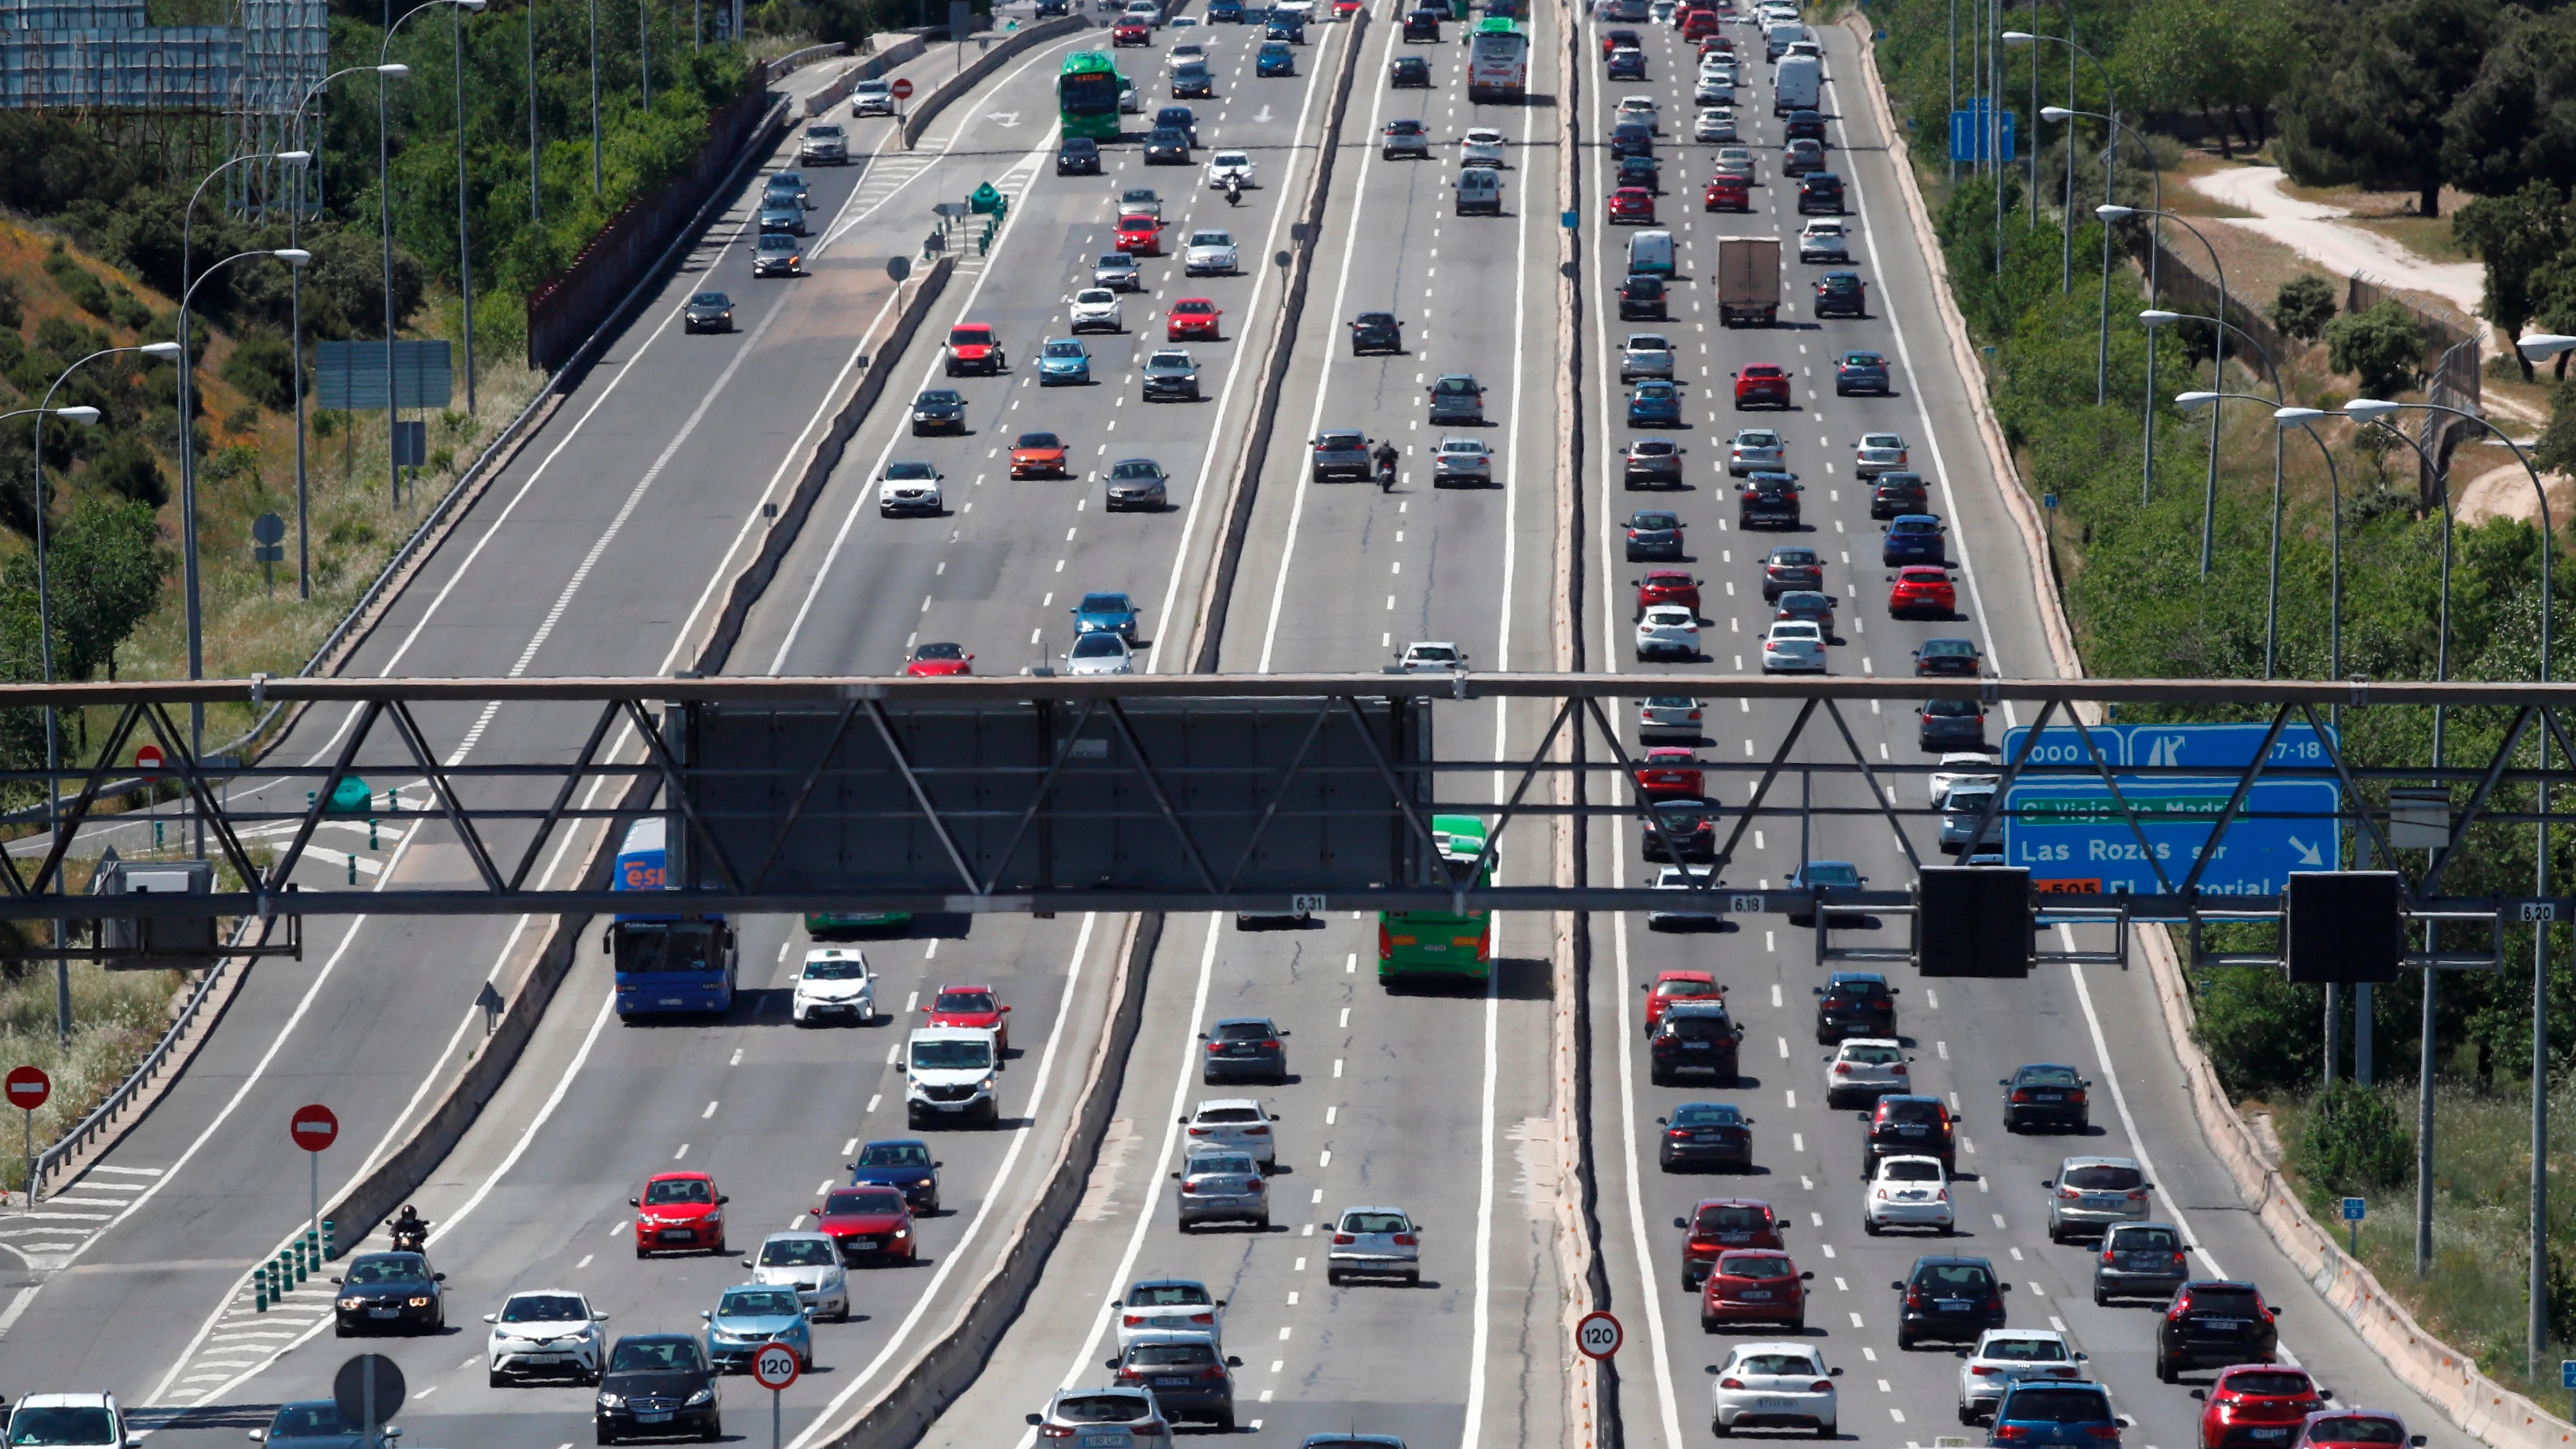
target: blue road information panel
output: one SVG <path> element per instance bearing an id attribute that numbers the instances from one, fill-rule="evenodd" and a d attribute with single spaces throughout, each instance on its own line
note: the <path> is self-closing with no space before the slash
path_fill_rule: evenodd
<path id="1" fill-rule="evenodd" d="M 2002 834 L 2005 865 L 2029 868 L 2034 888 L 2046 894 L 2163 893 L 2154 868 L 2140 851 L 2140 833 L 2166 877 L 2178 888 L 2210 841 L 2212 828 L 2234 790 L 2234 781 L 2138 780 L 2121 782 L 2121 798 L 2138 817 L 2136 829 L 2099 782 L 2017 783 L 2007 794 Z M 2237 819 L 2230 824 L 2198 886 L 2213 895 L 2277 895 L 2291 872 L 2336 870 L 2341 864 L 2340 786 L 2332 781 L 2258 780 Z M 2250 819 L 2248 812 L 2285 818 Z"/>
<path id="2" fill-rule="evenodd" d="M 1954 161 L 1980 163 L 1989 159 L 1988 152 L 1995 143 L 1985 103 L 1977 100 L 1970 107 L 1952 111 L 1950 115 L 1950 159 Z M 2006 109 L 2001 115 L 2000 159 L 2007 164 L 2016 159 L 2016 114 Z"/>
<path id="3" fill-rule="evenodd" d="M 2562 1387 L 2576 1391 L 2576 1360 L 2564 1360 L 2561 1364 Z"/>
<path id="4" fill-rule="evenodd" d="M 2364 1220 L 2366 1212 L 2366 1199 L 2359 1197 L 2344 1197 L 2340 1199 L 2341 1219 L 2347 1222 L 2359 1222 Z"/>
<path id="5" fill-rule="evenodd" d="M 2269 727 L 2258 722 L 2180 725 L 2135 724 L 2087 726 L 2093 745 L 2113 767 L 2153 768 L 2171 767 L 2237 770 L 2251 762 Z M 2330 768 L 2332 762 L 2315 729 L 2302 722 L 2285 726 L 2266 763 L 2269 767 Z M 2093 758 L 2076 729 L 2052 724 L 2043 734 L 2030 762 L 2035 765 L 2091 767 Z M 2007 764 L 2018 756 L 2030 727 L 2015 726 L 2004 733 L 2002 758 Z M 2121 780 L 2122 791 L 2132 788 L 2130 780 Z"/>

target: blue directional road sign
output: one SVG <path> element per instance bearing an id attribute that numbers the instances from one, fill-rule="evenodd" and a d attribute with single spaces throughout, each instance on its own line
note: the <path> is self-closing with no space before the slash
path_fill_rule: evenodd
<path id="1" fill-rule="evenodd" d="M 2087 725 L 2095 747 L 2111 766 L 2137 768 L 2175 767 L 2238 770 L 2251 762 L 2269 727 L 2258 722 L 2178 725 L 2130 724 Z M 2266 766 L 2328 768 L 2332 761 L 2314 730 L 2303 722 L 2287 725 L 2274 745 Z M 2054 724 L 2045 731 L 2029 763 L 2036 765 L 2090 767 L 2093 761 L 2076 729 Z M 2031 729 L 2018 725 L 2004 732 L 2002 759 L 2008 763 L 2016 758 Z M 2132 789 L 2132 781 L 2121 780 L 2122 790 Z"/>
<path id="2" fill-rule="evenodd" d="M 2561 1364 L 2562 1387 L 2576 1391 L 2576 1360 L 2563 1360 Z"/>
<path id="3" fill-rule="evenodd" d="M 2341 1219 L 2347 1222 L 2358 1222 L 2363 1221 L 2366 1213 L 2366 1199 L 2359 1197 L 2344 1197 L 2340 1199 Z"/>
<path id="4" fill-rule="evenodd" d="M 2233 781 L 2123 780 L 2119 796 L 2137 816 L 2137 830 L 2100 782 L 2062 780 L 2015 785 L 2007 794 L 2003 833 L 2005 865 L 2029 868 L 2035 888 L 2053 892 L 2159 894 L 2163 889 L 2140 850 L 2140 833 L 2169 881 L 2178 887 L 2210 840 L 2211 829 L 2235 789 Z M 2238 818 L 2231 822 L 2198 886 L 2205 894 L 2278 895 L 2293 871 L 2335 871 L 2341 864 L 2340 786 L 2332 780 L 2257 780 Z M 2251 812 L 2288 818 L 2249 819 Z"/>
<path id="5" fill-rule="evenodd" d="M 1994 143 L 1985 104 L 1981 101 L 1950 113 L 1950 159 L 1959 162 L 1985 162 Z M 2009 163 L 2016 159 L 2016 116 L 2011 110 L 2004 110 L 2001 115 L 2000 160 Z"/>

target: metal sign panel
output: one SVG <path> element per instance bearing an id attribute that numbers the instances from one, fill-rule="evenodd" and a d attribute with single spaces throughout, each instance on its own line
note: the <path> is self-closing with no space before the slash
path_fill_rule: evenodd
<path id="1" fill-rule="evenodd" d="M 2007 794 L 2003 827 L 2005 864 L 2030 869 L 2034 888 L 2044 892 L 2162 894 L 2164 889 L 2139 848 L 2141 832 L 2168 880 L 2178 887 L 2209 840 L 2211 829 L 2234 791 L 2235 782 L 2138 781 L 2122 781 L 2120 798 L 2138 816 L 2135 830 L 2107 789 L 2097 782 L 2016 783 Z M 2341 859 L 2340 787 L 2333 781 L 2258 779 L 2198 883 L 2204 895 L 2279 895 L 2291 872 L 2337 870 Z"/>
<path id="2" fill-rule="evenodd" d="M 1961 162 L 1984 162 L 1993 146 L 1986 102 L 1972 101 L 1969 107 L 1950 112 L 1950 160 Z M 2017 131 L 2016 113 L 2006 109 L 2001 115 L 2001 159 L 2008 164 L 2016 159 Z"/>
<path id="3" fill-rule="evenodd" d="M 324 342 L 317 344 L 314 406 L 330 410 L 380 410 L 388 407 L 386 382 L 387 350 L 382 340 L 359 342 Z M 443 340 L 402 340 L 393 344 L 394 406 L 414 409 L 447 408 L 453 400 L 454 385 L 450 342 Z"/>
<path id="4" fill-rule="evenodd" d="M 2151 768 L 2172 767 L 2236 771 L 2251 763 L 2269 727 L 2261 723 L 2222 723 L 2218 724 L 2111 724 L 2086 726 L 2094 746 L 2113 767 Z M 2266 767 L 2329 768 L 2332 762 L 2325 744 L 2337 742 L 2331 730 L 2322 744 L 2315 730 L 2302 722 L 2285 726 L 2266 761 Z M 2043 733 L 2029 763 L 2035 766 L 2091 768 L 2093 761 L 2076 729 L 2054 724 Z M 2002 759 L 2007 765 L 2018 756 L 2031 727 L 2017 725 L 2004 732 Z"/>

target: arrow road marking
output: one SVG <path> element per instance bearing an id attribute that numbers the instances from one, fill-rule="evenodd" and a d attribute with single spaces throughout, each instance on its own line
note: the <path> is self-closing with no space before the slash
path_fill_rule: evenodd
<path id="1" fill-rule="evenodd" d="M 2299 852 L 2301 865 L 2322 867 L 2324 863 L 2319 848 L 2309 845 L 2295 837 L 2288 837 L 2288 843 Z"/>

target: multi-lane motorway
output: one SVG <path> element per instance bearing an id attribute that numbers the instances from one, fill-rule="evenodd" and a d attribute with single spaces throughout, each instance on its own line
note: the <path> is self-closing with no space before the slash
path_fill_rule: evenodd
<path id="1" fill-rule="evenodd" d="M 1777 426 L 1807 487 L 1800 541 L 1819 549 L 1839 603 L 1835 673 L 1902 675 L 1925 637 L 1965 635 L 2000 673 L 2049 673 L 2034 582 L 1932 300 L 1851 31 L 1822 26 L 1834 165 L 1851 194 L 1853 263 L 1870 287 L 1869 316 L 1818 321 L 1758 41 L 1737 114 L 1761 162 L 1752 212 L 1698 206 L 1713 147 L 1690 144 L 1691 49 L 1665 26 L 1646 35 L 1648 79 L 1605 82 L 1594 21 L 1538 6 L 1528 106 L 1471 106 L 1454 22 L 1409 45 L 1383 4 L 1366 27 L 1319 25 L 1292 77 L 1258 77 L 1246 28 L 1168 29 L 1120 56 L 1151 108 L 1163 51 L 1183 38 L 1208 46 L 1199 158 L 1242 148 L 1260 169 L 1241 206 L 1120 144 L 1100 177 L 1057 176 L 1049 83 L 1063 40 L 1015 59 L 905 152 L 882 121 L 855 125 L 848 170 L 812 173 L 818 224 L 809 276 L 754 282 L 745 248 L 756 179 L 398 598 L 353 669 L 389 675 L 662 673 L 681 666 L 823 418 L 902 303 L 882 258 L 911 249 L 929 204 L 991 181 L 1014 199 L 989 256 L 968 256 L 893 370 L 726 664 L 729 673 L 892 673 L 915 643 L 953 641 L 983 674 L 1060 665 L 1085 591 L 1128 592 L 1143 612 L 1136 668 L 1366 671 L 1415 639 L 1462 647 L 1477 668 L 1733 674 L 1759 668 L 1761 553 L 1776 540 L 1736 529 L 1725 437 L 1744 421 Z M 2083 1250 L 2046 1242 L 2040 1181 L 2070 1151 L 2128 1153 L 2149 1164 L 2159 1214 L 2186 1223 L 2208 1272 L 2253 1277 L 2288 1308 L 2283 1337 L 2347 1401 L 2395 1407 L 2438 1440 L 2438 1424 L 2289 1275 L 2237 1202 L 2182 1105 L 2141 970 L 2044 968 L 2029 981 L 1927 983 L 1893 972 L 1920 1089 L 1952 1096 L 1965 1124 L 1956 1239 L 1865 1238 L 1858 1230 L 1857 1123 L 1823 1107 L 1809 933 L 1767 917 L 1718 935 L 1650 933 L 1641 917 L 1505 917 L 1486 990 L 1382 990 L 1374 980 L 1375 924 L 1328 911 L 1306 930 L 1240 931 L 1230 918 L 1175 917 L 1148 961 L 1142 1026 L 1089 1194 L 987 1372 L 929 1430 L 933 1445 L 994 1445 L 1058 1387 L 1105 1378 L 1108 1300 L 1146 1276 L 1194 1276 L 1227 1299 L 1241 1432 L 1402 1434 L 1409 1444 L 1564 1442 L 1563 1282 L 1553 1240 L 1571 1154 L 1547 1065 L 1556 966 L 1582 932 L 1592 965 L 1589 1132 L 1612 1305 L 1626 1323 L 1624 1433 L 1635 1443 L 1700 1443 L 1724 1336 L 1704 1336 L 1670 1221 L 1700 1196 L 1770 1201 L 1815 1278 L 1807 1336 L 1843 1370 L 1842 1437 L 1928 1443 L 1950 1420 L 1956 1360 L 1898 1350 L 1886 1286 L 1920 1250 L 1987 1256 L 2012 1283 L 2014 1324 L 2061 1325 L 2092 1355 L 2142 1444 L 2189 1443 L 2196 1404 L 2153 1379 L 2151 1312 L 2093 1307 Z M 587 1392 L 486 1385 L 478 1319 L 508 1291 L 575 1287 L 611 1315 L 611 1332 L 695 1328 L 730 1259 L 636 1259 L 626 1203 L 646 1173 L 706 1169 L 729 1195 L 737 1251 L 791 1226 L 860 1140 L 905 1134 L 892 1064 L 905 1010 L 946 983 L 990 984 L 1014 1007 L 1002 1131 L 937 1134 L 945 1204 L 914 1267 L 856 1274 L 857 1321 L 818 1329 L 818 1368 L 787 1392 L 787 1431 L 802 1444 L 904 1367 L 1000 1250 L 1063 1131 L 1132 922 L 1119 917 L 930 921 L 864 944 L 890 1025 L 802 1032 L 787 1025 L 784 977 L 810 942 L 793 919 L 755 919 L 743 931 L 747 990 L 722 1024 L 621 1028 L 586 951 L 524 1060 L 418 1197 L 451 1295 L 449 1333 L 392 1341 L 408 1443 L 578 1442 Z M 345 1346 L 328 1337 L 318 1284 L 264 1316 L 242 1296 L 243 1273 L 301 1222 L 305 1165 L 286 1142 L 286 1110 L 328 1101 L 348 1126 L 325 1192 L 386 1152 L 475 1047 L 486 978 L 511 979 L 547 923 L 326 924 L 305 961 L 257 968 L 180 1089 L 48 1210 L 1 1232 L 0 1390 L 106 1386 L 160 1424 L 155 1437 L 211 1444 L 325 1391 Z M 1633 435 L 1608 363 L 1627 228 L 1610 225 L 1602 138 L 1622 95 L 1652 95 L 1663 114 L 1661 226 L 1675 235 L 1672 337 L 1687 402 L 1678 493 L 1632 492 L 1617 457 Z M 1308 293 L 1221 636 L 1199 634 L 1222 512 L 1284 278 L 1271 266 L 1315 162 L 1349 47 L 1360 47 Z M 1904 432 L 1949 524 L 1961 617 L 1901 623 L 1886 608 L 1853 442 L 1864 429 Z M 1179 1164 L 1176 1120 L 1212 1095 L 1259 1095 L 1279 1121 L 1272 1229 L 1176 1231 L 1167 1174 Z M 1112 242 L 1116 197 L 1149 185 L 1162 196 L 1165 254 L 1124 301 L 1126 332 L 1092 335 L 1089 386 L 1041 387 L 1037 344 Z M 1715 970 L 1745 1027 L 1743 1078 L 1730 1086 L 1659 1088 L 1647 1079 L 1639 988 L 1662 969 Z M 1620 525 L 1633 508 L 1669 505 L 1704 581 L 1701 658 L 1640 664 Z M 1316 1223 L 1350 1205 L 1393 1205 L 1423 1223 L 1419 1286 L 1328 1285 Z M 1678 1177 L 1654 1168 L 1655 1119 L 1687 1100 L 1730 1101 L 1758 1119 L 1749 1178 Z M 2016 1138 L 2001 1131 L 1992 1083 L 2015 1063 L 2078 1064 L 2099 1083 L 2092 1135 Z M 1711 274 L 1721 236 L 1780 239 L 1788 307 L 1775 329 L 1718 326 Z M 1218 1016 L 1268 1016 L 1289 1030 L 1290 1078 L 1265 1089 L 1200 1083 L 1198 1033 Z M 544 711 L 424 713 L 431 739 L 462 756 L 577 748 L 588 716 Z M 1186 344 L 1201 364 L 1198 403 L 1143 401 L 1134 375 L 1176 299 L 1203 296 L 1222 309 L 1221 338 Z M 1922 804 L 1924 755 L 1909 711 L 1845 711 L 1879 781 Z M 1397 486 L 1312 480 L 1318 430 L 1356 429 L 1403 452 Z M 1505 133 L 1500 215 L 1454 210 L 1458 144 L 1471 124 Z M 1790 711 L 1712 709 L 1699 752 L 1712 762 L 1770 757 Z M 1818 824 L 1808 856 L 1855 861 L 1881 884 L 1908 866 L 1883 823 Z M 1490 703 L 1441 705 L 1443 735 L 1527 750 L 1546 723 Z M 929 461 L 945 477 L 937 516 L 881 517 L 875 481 L 891 461 Z M 377 880 L 445 879 L 466 869 L 432 826 L 394 833 Z M 937 346 L 952 324 L 985 323 L 1011 364 L 994 377 L 944 378 Z M 1172 481 L 1163 509 L 1108 514 L 1099 474 L 1152 458 Z M 1792 408 L 1738 418 L 1728 375 L 1752 361 L 1795 374 Z M 1494 453 L 1490 485 L 1436 488 L 1429 455 L 1448 436 L 1477 437 Z M 1633 884 L 1650 871 L 1633 827 L 1594 829 L 1584 873 Z M 1795 824 L 1767 821 L 1732 869 L 1767 884 L 1798 864 Z M 1423 388 L 1468 372 L 1486 389 L 1483 426 L 1432 425 Z M 1007 453 L 1022 432 L 1056 432 L 1068 446 L 1071 478 L 1012 480 Z M 1829 359 L 1850 347 L 1891 361 L 1893 396 L 1837 399 Z M 736 297 L 740 332 L 686 336 L 675 316 L 690 292 L 720 285 Z M 924 387 L 965 396 L 962 436 L 915 436 L 904 403 Z M 1197 230 L 1230 232 L 1240 274 L 1184 278 L 1176 248 Z M 1360 311 L 1393 312 L 1399 354 L 1353 355 L 1346 325 Z M 1431 160 L 1385 159 L 1376 138 L 1394 120 L 1423 120 Z M 1579 395 L 1563 392 L 1560 308 L 1579 289 Z M 323 754 L 346 717 L 308 716 L 284 747 L 293 759 Z M 1554 878 L 1537 832 L 1515 838 L 1505 881 Z M 1560 184 L 1577 198 L 1580 263 L 1558 269 Z M 1386 85 L 1388 61 L 1415 53 L 1433 63 L 1430 91 Z M 1581 477 L 1559 480 L 1565 421 L 1579 417 Z M 1847 759 L 1838 732 L 1813 731 L 1793 757 Z M 1820 783 L 1820 804 L 1868 799 L 1857 781 Z M 765 1404 L 729 1387 L 738 1435 Z M 388 751 L 378 788 L 418 786 Z"/>

